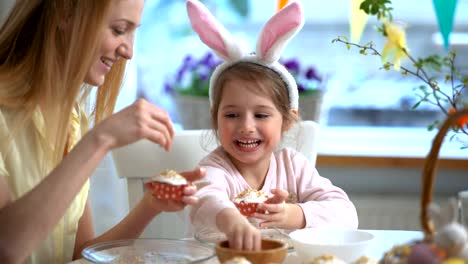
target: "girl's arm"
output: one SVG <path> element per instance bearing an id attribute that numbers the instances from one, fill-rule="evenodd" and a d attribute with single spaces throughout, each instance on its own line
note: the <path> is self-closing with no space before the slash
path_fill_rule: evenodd
<path id="1" fill-rule="evenodd" d="M 357 228 L 358 222 L 356 209 L 345 192 L 340 188 L 332 184 L 331 181 L 319 175 L 317 171 L 309 162 L 305 156 L 297 152 L 285 149 L 281 155 L 277 155 L 277 164 L 283 164 L 277 177 L 284 180 L 277 190 L 272 190 L 276 200 L 270 203 L 261 205 L 259 207 L 271 213 L 263 214 L 257 212 L 254 216 L 264 221 L 261 225 L 263 227 L 298 228 L 307 227 L 315 227 L 325 225 L 334 225 L 352 228 Z M 284 203 L 290 193 L 296 198 L 294 203 Z"/>
<path id="2" fill-rule="evenodd" d="M 286 203 L 289 194 L 287 191 L 280 189 L 272 189 L 271 192 L 274 196 L 266 201 L 265 203 L 259 204 L 258 209 L 269 213 L 263 213 L 257 212 L 252 216 L 264 221 L 260 223 L 260 228 L 269 228 L 273 227 L 287 229 L 297 229 L 304 228 L 306 224 L 305 216 L 301 206 L 295 203 Z"/>

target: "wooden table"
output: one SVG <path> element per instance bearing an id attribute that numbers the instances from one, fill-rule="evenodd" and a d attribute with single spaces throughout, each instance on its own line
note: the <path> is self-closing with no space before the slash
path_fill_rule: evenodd
<path id="1" fill-rule="evenodd" d="M 377 260 L 381 258 L 385 252 L 391 249 L 395 245 L 402 244 L 414 240 L 423 238 L 423 233 L 419 231 L 388 230 L 364 230 L 370 232 L 375 235 L 375 239 L 366 252 L 366 256 L 370 257 Z M 288 253 L 288 255 L 284 263 L 287 264 L 302 264 L 299 258 L 295 252 Z M 67 264 L 89 264 L 91 263 L 83 259 L 79 259 Z M 219 261 L 215 258 L 213 258 L 208 261 L 204 262 L 207 264 L 219 264 Z"/>

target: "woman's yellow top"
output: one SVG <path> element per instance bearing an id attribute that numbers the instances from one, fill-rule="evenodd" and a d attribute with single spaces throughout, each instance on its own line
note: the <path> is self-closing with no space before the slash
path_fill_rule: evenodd
<path id="1" fill-rule="evenodd" d="M 33 115 L 32 122 L 17 132 L 12 145 L 9 135 L 16 121 L 19 117 L 17 112 L 1 108 L 0 109 L 0 176 L 5 178 L 10 190 L 13 201 L 17 200 L 33 188 L 44 179 L 53 168 L 51 164 L 45 164 L 40 158 L 39 146 L 43 146 L 54 147 L 45 142 L 44 133 L 45 123 L 42 115 L 40 111 L 36 110 Z M 64 263 L 72 261 L 76 234 L 79 221 L 84 211 L 89 189 L 89 179 L 75 198 L 65 214 L 54 229 L 32 254 L 25 263 Z M 82 111 L 78 110 L 73 112 L 72 119 L 72 127 L 68 144 L 70 149 L 75 145 L 88 128 L 87 116 Z M 45 166 L 45 173 L 40 166 Z"/>

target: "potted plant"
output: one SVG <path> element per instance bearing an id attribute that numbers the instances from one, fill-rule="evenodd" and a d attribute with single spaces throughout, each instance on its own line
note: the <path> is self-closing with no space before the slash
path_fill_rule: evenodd
<path id="1" fill-rule="evenodd" d="M 177 120 L 183 125 L 184 129 L 195 129 L 210 128 L 210 120 L 208 94 L 210 77 L 216 66 L 223 62 L 210 51 L 198 59 L 189 54 L 185 56 L 181 64 L 176 73 L 168 78 L 165 83 L 165 90 L 172 95 L 173 100 L 176 105 Z M 320 115 L 320 109 L 324 91 L 323 86 L 323 79 L 314 66 L 303 66 L 298 59 L 294 58 L 280 60 L 295 78 L 298 84 L 300 116 L 304 120 L 313 120 L 318 122 Z"/>

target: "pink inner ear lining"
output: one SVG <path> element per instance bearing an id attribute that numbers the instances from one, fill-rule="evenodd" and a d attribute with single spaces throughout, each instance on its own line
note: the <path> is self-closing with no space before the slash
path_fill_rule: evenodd
<path id="1" fill-rule="evenodd" d="M 197 32 L 201 40 L 208 46 L 222 55 L 226 57 L 230 57 L 229 56 L 226 49 L 225 48 L 224 42 L 223 40 L 217 32 L 213 32 L 205 29 L 202 25 L 193 25 L 194 30 Z"/>
<path id="2" fill-rule="evenodd" d="M 262 55 L 265 55 L 278 40 L 283 36 L 289 32 L 294 28 L 301 24 L 299 20 L 299 24 L 295 21 L 287 24 L 285 24 L 279 21 L 276 21 L 280 23 L 280 26 L 277 26 L 275 30 L 273 30 L 269 29 L 275 26 L 273 24 L 268 30 L 264 30 L 262 33 L 261 40 L 260 52 L 261 50 Z"/>
<path id="3" fill-rule="evenodd" d="M 303 14 L 299 4 L 300 3 L 294 2 L 284 8 L 278 13 L 273 16 L 267 23 L 264 28 L 260 37 L 260 51 L 263 57 L 279 39 L 289 32 L 292 31 L 301 25 L 303 21 Z"/>
<path id="4" fill-rule="evenodd" d="M 190 20 L 192 24 L 192 28 L 196 31 L 202 41 L 208 46 L 224 57 L 228 58 L 229 56 L 226 46 L 222 37 L 221 36 L 220 31 L 222 27 L 211 14 L 201 3 L 197 4 L 191 1 L 187 1 L 187 9 Z"/>

